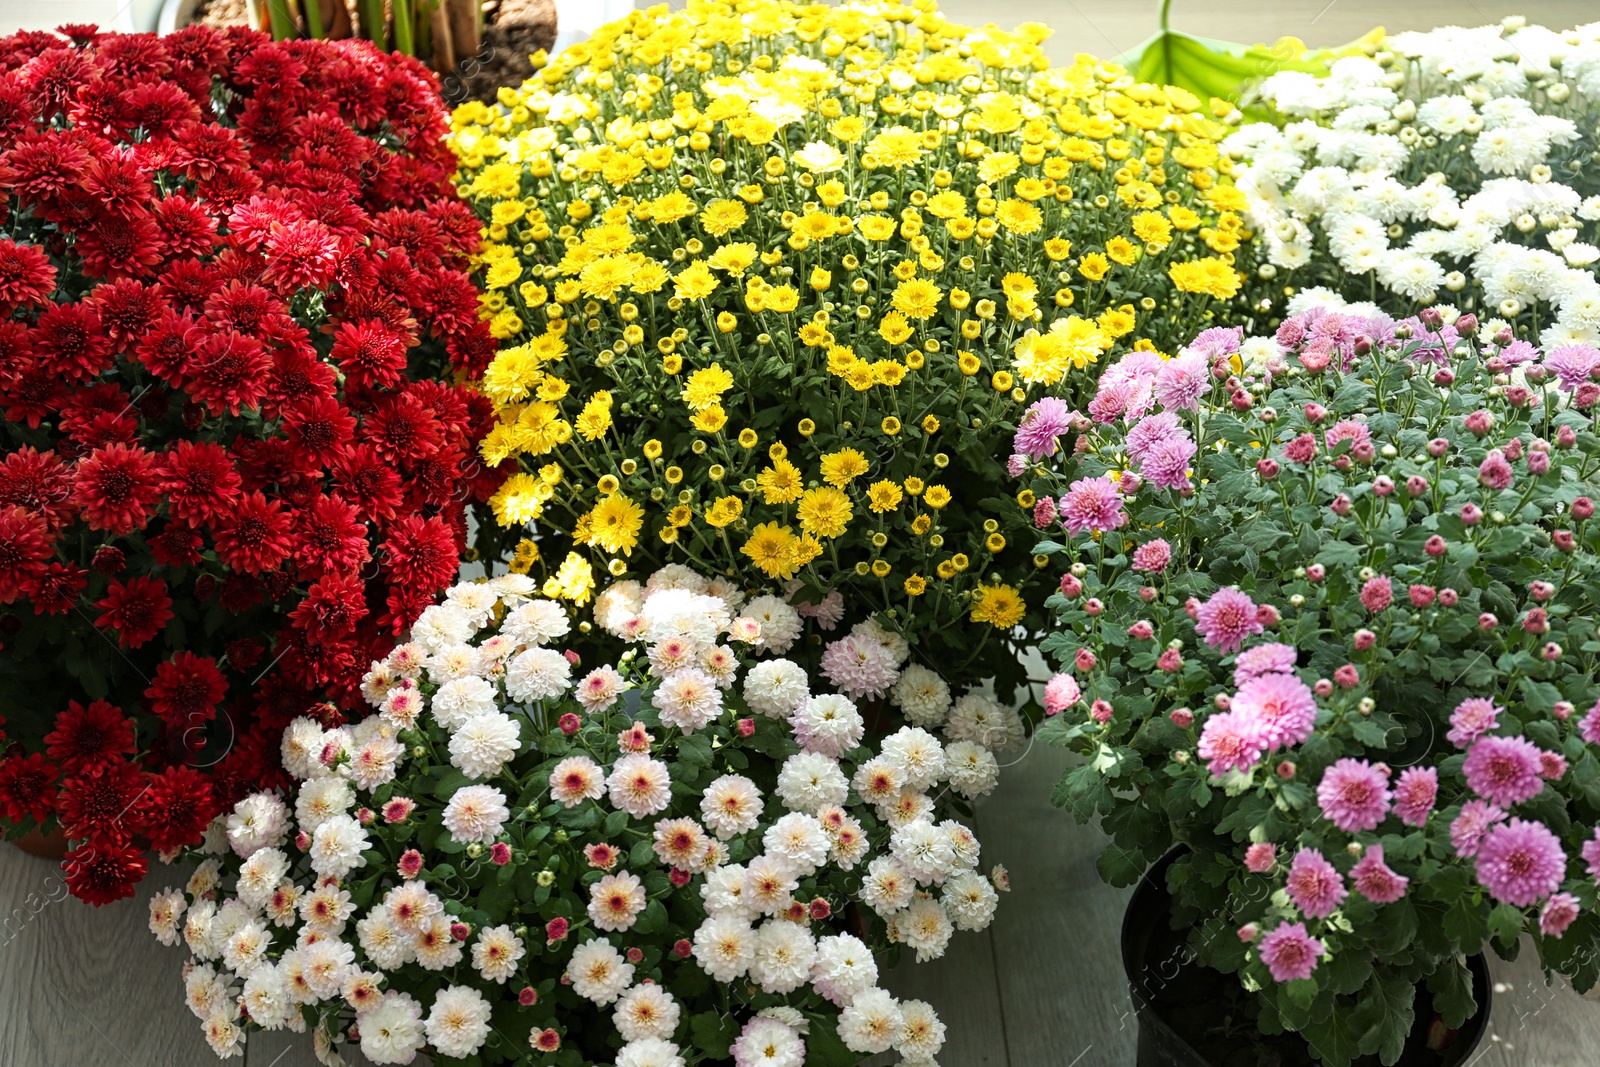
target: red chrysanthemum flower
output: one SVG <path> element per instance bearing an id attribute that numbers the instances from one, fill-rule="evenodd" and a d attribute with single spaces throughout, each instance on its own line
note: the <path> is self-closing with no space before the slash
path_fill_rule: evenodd
<path id="1" fill-rule="evenodd" d="M 217 554 L 224 564 L 238 572 L 255 575 L 276 569 L 292 548 L 290 519 L 277 502 L 269 499 L 259 490 L 241 496 L 227 512 L 211 522 Z"/>
<path id="2" fill-rule="evenodd" d="M 148 862 L 139 848 L 111 839 L 94 839 L 67 853 L 63 865 L 69 890 L 76 896 L 96 906 L 106 904 L 132 896 L 138 883 L 148 871 Z"/>
<path id="3" fill-rule="evenodd" d="M 346 322 L 340 326 L 330 355 L 340 366 L 349 381 L 357 385 L 375 388 L 391 388 L 403 382 L 407 356 L 406 341 L 384 325 L 372 320 L 358 323 Z"/>
<path id="4" fill-rule="evenodd" d="M 408 515 L 399 519 L 390 527 L 388 536 L 381 546 L 381 559 L 393 585 L 434 590 L 445 587 L 454 579 L 459 568 L 459 556 L 455 536 L 442 519 Z"/>
<path id="5" fill-rule="evenodd" d="M 212 719 L 228 688 L 227 682 L 214 660 L 181 650 L 173 658 L 158 665 L 154 680 L 144 693 L 152 713 L 158 715 L 172 730 L 180 730 Z"/>
<path id="6" fill-rule="evenodd" d="M 218 241 L 217 220 L 199 203 L 181 194 L 174 194 L 156 203 L 152 209 L 153 219 L 163 238 L 166 256 L 196 256 L 210 253 Z"/>
<path id="7" fill-rule="evenodd" d="M 185 389 L 213 415 L 228 413 L 238 416 L 243 408 L 257 408 L 266 393 L 266 375 L 273 364 L 265 346 L 255 338 L 227 329 L 205 334 L 193 351 L 183 370 Z"/>
<path id="8" fill-rule="evenodd" d="M 99 286 L 92 292 L 91 299 L 99 314 L 103 325 L 119 352 L 127 351 L 130 345 L 137 343 L 162 317 L 166 309 L 160 295 L 152 288 L 132 279 L 125 279 Z"/>
<path id="9" fill-rule="evenodd" d="M 216 816 L 218 807 L 211 784 L 205 776 L 191 766 L 177 765 L 152 776 L 139 805 L 144 835 L 154 850 L 165 851 L 197 844 L 211 819 Z"/>
<path id="10" fill-rule="evenodd" d="M 346 636 L 354 631 L 358 622 L 368 614 L 363 585 L 355 576 L 332 573 L 312 584 L 305 599 L 290 613 L 293 624 L 307 633 L 312 640 L 322 642 Z"/>
<path id="11" fill-rule="evenodd" d="M 124 583 L 111 581 L 106 596 L 94 605 L 103 612 L 95 621 L 97 627 L 117 630 L 119 647 L 136 649 L 154 638 L 172 617 L 172 603 L 165 581 L 147 576 L 137 576 Z"/>
<path id="12" fill-rule="evenodd" d="M 56 716 L 53 731 L 44 737 L 48 758 L 59 763 L 70 775 L 131 756 L 136 752 L 134 724 L 124 716 L 121 709 L 103 700 L 96 700 L 85 706 L 76 701 L 70 702 L 68 709 Z"/>
<path id="13" fill-rule="evenodd" d="M 71 471 L 54 452 L 41 452 L 30 446 L 25 445 L 0 460 L 0 504 L 20 507 L 42 518 L 49 527 L 57 528 L 69 522 L 75 514 L 71 501 L 73 493 Z"/>
<path id="14" fill-rule="evenodd" d="M 141 447 L 115 444 L 94 451 L 78 463 L 74 475 L 74 497 L 91 529 L 107 531 L 120 536 L 141 528 L 147 521 L 159 495 L 155 458 Z"/>
<path id="15" fill-rule="evenodd" d="M 170 515 L 197 526 L 206 523 L 227 513 L 238 499 L 242 482 L 226 450 L 210 441 L 177 441 L 164 456 L 160 470 L 160 490 L 166 494 Z"/>
<path id="16" fill-rule="evenodd" d="M 302 574 L 314 577 L 330 572 L 357 572 L 370 557 L 366 525 L 360 521 L 356 507 L 337 496 L 328 495 L 318 497 L 299 511 L 296 524 L 294 555 Z"/>
<path id="17" fill-rule="evenodd" d="M 109 364 L 111 353 L 111 344 L 95 309 L 83 304 L 57 304 L 46 309 L 36 322 L 32 338 L 33 352 L 46 369 L 70 381 L 77 381 L 96 375 Z"/>
<path id="18" fill-rule="evenodd" d="M 409 393 L 383 399 L 366 418 L 362 427 L 362 438 L 376 449 L 380 457 L 391 462 L 417 459 L 430 453 L 439 446 L 440 434 L 435 414 Z"/>
<path id="19" fill-rule="evenodd" d="M 24 582 L 23 591 L 32 603 L 36 615 L 49 614 L 63 614 L 75 606 L 79 596 L 87 585 L 87 571 L 72 564 L 51 562 Z"/>
<path id="20" fill-rule="evenodd" d="M 43 519 L 19 507 L 0 507 L 0 604 L 10 604 L 23 592 L 25 584 L 43 572 L 45 563 L 53 553 L 52 540 Z"/>
<path id="21" fill-rule="evenodd" d="M 97 764 L 67 779 L 57 800 L 56 810 L 63 827 L 71 838 L 104 837 L 127 841 L 139 830 L 141 817 L 135 806 L 142 798 L 146 785 L 145 774 L 132 763 Z"/>
<path id="22" fill-rule="evenodd" d="M 326 396 L 300 401 L 287 408 L 283 414 L 283 431 L 295 447 L 316 460 L 318 464 L 326 465 L 338 457 L 354 436 L 357 421 L 335 400 Z"/>
<path id="23" fill-rule="evenodd" d="M 194 529 L 177 524 L 171 524 L 159 534 L 146 539 L 153 557 L 162 566 L 177 567 L 198 566 L 203 560 L 204 538 Z"/>
<path id="24" fill-rule="evenodd" d="M 263 279 L 287 296 L 305 287 L 321 288 L 327 286 L 336 274 L 343 257 L 342 243 L 321 224 L 308 221 L 292 221 L 277 227 L 269 233 L 264 244 L 269 263 Z"/>
<path id="25" fill-rule="evenodd" d="M 15 752 L 0 761 L 0 814 L 8 821 L 14 823 L 29 819 L 42 824 L 54 810 L 56 791 L 53 784 L 59 776 L 59 768 L 48 762 L 38 753 L 25 754 Z"/>
<path id="26" fill-rule="evenodd" d="M 0 310 L 8 313 L 17 306 L 45 305 L 54 291 L 57 273 L 47 256 L 37 247 L 0 239 Z"/>

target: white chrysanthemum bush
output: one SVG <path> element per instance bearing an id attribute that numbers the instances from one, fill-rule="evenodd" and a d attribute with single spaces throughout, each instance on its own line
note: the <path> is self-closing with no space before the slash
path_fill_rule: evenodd
<path id="1" fill-rule="evenodd" d="M 363 690 L 377 713 L 351 727 L 298 718 L 282 739 L 283 763 L 298 782 L 290 795 L 252 794 L 213 827 L 206 856 L 184 890 L 169 890 L 152 900 L 151 928 L 164 943 L 187 943 L 186 998 L 219 1056 L 239 1055 L 249 1029 L 313 1031 L 324 1063 L 341 1062 L 340 1046 L 356 1044 L 371 1063 L 527 1063 L 670 1067 L 731 1058 L 740 1067 L 850 1064 L 893 1049 L 906 1064 L 933 1064 L 945 1031 L 930 1005 L 893 997 L 878 980 L 904 947 L 923 960 L 940 956 L 956 930 L 981 930 L 991 921 L 1004 872 L 979 873 L 979 843 L 966 825 L 935 813 L 996 787 L 996 749 L 1020 736 L 1020 723 L 977 694 L 954 699 L 937 674 L 905 663 L 907 649 L 868 622 L 833 642 L 822 655 L 842 684 L 815 679 L 777 652 L 801 632 L 799 615 L 777 597 L 749 602 L 679 566 L 639 583 L 618 583 L 596 598 L 593 621 L 628 646 L 612 664 L 588 664 L 565 646 L 575 627 L 562 603 L 538 597 L 533 580 L 516 574 L 457 586 L 418 619 L 407 642 L 370 670 Z M 865 747 L 867 699 L 885 694 L 910 722 Z M 866 659 L 879 667 L 865 676 L 838 662 Z"/>
<path id="2" fill-rule="evenodd" d="M 1252 285 L 1269 309 L 1293 313 L 1332 294 L 1406 316 L 1425 306 L 1472 313 L 1495 329 L 1509 323 L 1518 336 L 1549 346 L 1600 340 L 1600 286 L 1593 267 L 1600 258 L 1600 170 L 1595 164 L 1597 123 L 1600 119 L 1600 22 L 1560 34 L 1510 18 L 1502 24 L 1470 29 L 1455 27 L 1389 36 L 1377 55 L 1340 58 L 1325 77 L 1286 71 L 1265 79 L 1258 94 L 1277 111 L 1278 122 L 1246 124 L 1224 141 L 1224 152 L 1240 163 L 1235 182 L 1250 200 L 1246 216 L 1257 234 L 1263 260 Z"/>

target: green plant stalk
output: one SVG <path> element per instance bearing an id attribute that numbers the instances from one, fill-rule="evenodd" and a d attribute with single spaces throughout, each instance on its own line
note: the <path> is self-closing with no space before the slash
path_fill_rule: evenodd
<path id="1" fill-rule="evenodd" d="M 320 40 L 325 38 L 326 30 L 323 24 L 320 0 L 305 0 L 305 10 L 308 32 L 312 38 Z"/>
<path id="2" fill-rule="evenodd" d="M 364 34 L 369 40 L 373 41 L 380 51 L 388 52 L 388 38 L 384 17 L 382 0 L 357 0 Z"/>
<path id="3" fill-rule="evenodd" d="M 290 0 L 268 0 L 267 7 L 270 31 L 274 39 L 279 40 L 293 39 L 297 34 L 294 18 L 289 6 Z"/>
<path id="4" fill-rule="evenodd" d="M 414 11 L 411 0 L 393 0 L 392 8 L 394 21 L 395 50 L 407 55 L 415 56 L 414 27 Z"/>

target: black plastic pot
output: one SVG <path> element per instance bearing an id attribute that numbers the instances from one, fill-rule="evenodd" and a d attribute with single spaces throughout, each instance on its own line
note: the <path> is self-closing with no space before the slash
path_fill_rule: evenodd
<path id="1" fill-rule="evenodd" d="M 1125 912 L 1121 935 L 1121 952 L 1138 1023 L 1137 1067 L 1221 1067 L 1190 1045 L 1162 1012 L 1157 991 L 1179 980 L 1185 970 L 1190 984 L 1199 984 L 1216 995 L 1216 1019 L 1223 1013 L 1227 989 L 1238 986 L 1235 976 L 1209 971 L 1186 951 L 1185 933 L 1171 931 L 1170 920 L 1172 899 L 1166 887 L 1167 870 L 1187 851 L 1181 847 L 1168 853 L 1140 880 Z M 1442 1067 L 1458 1067 L 1467 1063 L 1487 1031 L 1493 989 L 1484 957 L 1476 954 L 1466 961 L 1473 983 L 1473 996 L 1480 1010 L 1452 1035 L 1424 1006 L 1429 1003 L 1427 990 L 1418 990 L 1418 1020 L 1401 1063 Z M 1430 1027 L 1435 1038 L 1445 1035 L 1438 1052 L 1428 1052 Z"/>

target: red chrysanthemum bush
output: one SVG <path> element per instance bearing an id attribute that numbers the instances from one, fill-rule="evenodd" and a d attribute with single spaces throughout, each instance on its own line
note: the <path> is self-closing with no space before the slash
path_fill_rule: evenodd
<path id="1" fill-rule="evenodd" d="M 361 674 L 454 576 L 465 547 L 467 507 L 492 492 L 498 479 L 471 458 L 492 412 L 469 386 L 493 351 L 466 270 L 480 224 L 454 196 L 446 117 L 431 73 L 358 42 L 271 41 L 262 34 L 193 27 L 163 38 L 67 28 L 63 35 L 24 33 L 0 39 L 0 394 L 6 419 L 0 468 L 0 696 L 7 710 L 0 764 L 0 826 L 15 832 L 58 823 L 77 845 L 67 864 L 74 893 L 99 903 L 126 894 L 143 871 L 142 848 L 168 849 L 197 839 L 210 818 L 244 791 L 282 781 L 277 736 L 284 722 L 315 707 L 327 719 L 358 705 Z"/>

